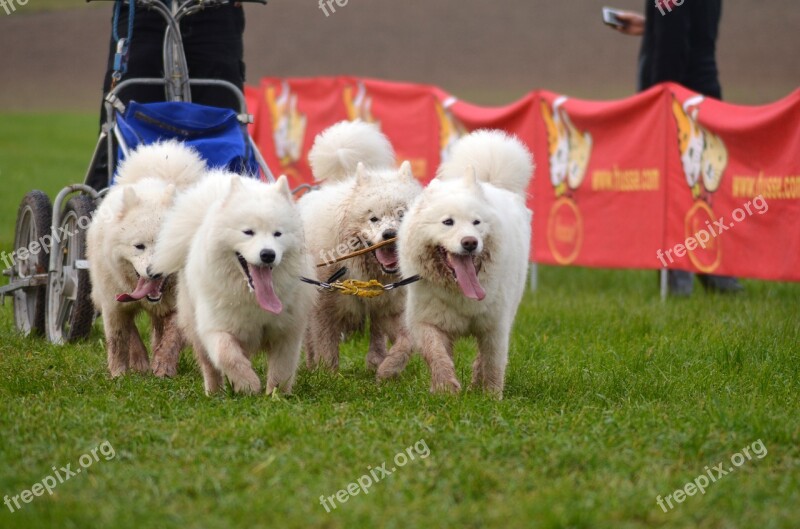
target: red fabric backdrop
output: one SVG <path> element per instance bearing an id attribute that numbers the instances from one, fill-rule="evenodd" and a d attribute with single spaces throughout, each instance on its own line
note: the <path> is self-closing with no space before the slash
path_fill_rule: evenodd
<path id="1" fill-rule="evenodd" d="M 518 135 L 532 150 L 537 165 L 528 200 L 534 215 L 531 261 L 549 264 L 648 269 L 671 268 L 766 279 L 800 281 L 800 89 L 774 105 L 744 107 L 704 98 L 675 84 L 664 84 L 624 100 L 604 102 L 584 101 L 545 91 L 535 91 L 506 107 L 486 108 L 460 101 L 437 87 L 344 77 L 303 79 L 263 79 L 259 87 L 247 87 L 247 100 L 256 121 L 250 131 L 275 174 L 287 174 L 295 185 L 312 181 L 306 156 L 317 134 L 337 121 L 360 119 L 378 124 L 391 140 L 400 160 L 411 160 L 415 175 L 423 182 L 429 181 L 455 141 L 469 131 L 480 128 L 499 128 Z"/>

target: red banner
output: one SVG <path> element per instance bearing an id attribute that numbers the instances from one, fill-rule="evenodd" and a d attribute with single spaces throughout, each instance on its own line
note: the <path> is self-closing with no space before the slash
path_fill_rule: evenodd
<path id="1" fill-rule="evenodd" d="M 499 128 L 518 135 L 532 150 L 537 166 L 528 201 L 534 213 L 532 260 L 541 263 L 598 267 L 646 269 L 669 268 L 777 280 L 800 280 L 800 147 L 800 90 L 774 104 L 761 107 L 741 107 L 702 97 L 679 86 L 668 83 L 621 101 L 597 102 L 579 100 L 545 91 L 536 91 L 507 106 L 494 108 L 479 107 L 459 100 L 433 86 L 339 77 L 311 79 L 264 79 L 260 87 L 247 90 L 248 103 L 257 120 L 251 131 L 273 172 L 288 174 L 296 184 L 312 181 L 306 156 L 317 134 L 337 121 L 359 119 L 378 124 L 394 144 L 399 160 L 411 160 L 415 175 L 427 183 L 456 140 L 473 129 Z"/>

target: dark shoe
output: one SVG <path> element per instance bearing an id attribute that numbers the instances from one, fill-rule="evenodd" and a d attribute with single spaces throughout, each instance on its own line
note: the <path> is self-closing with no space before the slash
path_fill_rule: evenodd
<path id="1" fill-rule="evenodd" d="M 707 292 L 730 294 L 735 294 L 743 292 L 744 288 L 738 280 L 737 278 L 733 277 L 713 275 L 699 275 L 699 280 Z"/>
<path id="2" fill-rule="evenodd" d="M 694 275 L 693 273 L 680 270 L 668 270 L 668 293 L 670 296 L 687 297 L 691 295 L 693 290 Z"/>

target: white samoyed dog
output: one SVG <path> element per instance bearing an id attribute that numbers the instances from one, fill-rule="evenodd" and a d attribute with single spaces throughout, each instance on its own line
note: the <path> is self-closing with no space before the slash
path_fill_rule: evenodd
<path id="1" fill-rule="evenodd" d="M 144 372 L 151 368 L 156 376 L 174 376 L 177 372 L 177 364 L 184 341 L 175 322 L 176 292 L 175 281 L 166 277 L 156 281 L 148 279 L 146 271 L 152 259 L 156 236 L 177 192 L 201 180 L 207 170 L 205 162 L 195 151 L 178 142 L 170 141 L 141 147 L 132 153 L 119 167 L 116 182 L 100 205 L 88 230 L 87 247 L 94 306 L 102 313 L 110 374 L 115 377 L 129 370 Z M 142 311 L 149 313 L 152 326 L 151 347 L 153 355 L 151 367 L 148 362 L 148 354 L 134 323 L 135 316 Z"/>
<path id="2" fill-rule="evenodd" d="M 266 350 L 268 359 L 266 391 L 291 392 L 300 358 L 302 341 L 315 294 L 314 288 L 300 282 L 300 276 L 312 277 L 314 267 L 305 245 L 302 223 L 285 175 L 272 185 L 222 171 L 212 171 L 202 182 L 180 196 L 166 221 L 158 239 L 150 276 L 157 279 L 166 274 L 179 273 L 178 321 L 193 347 L 204 377 L 205 392 L 210 394 L 220 390 L 224 383 L 223 374 L 230 381 L 235 392 L 255 394 L 261 391 L 261 383 L 249 360 L 257 351 Z"/>
<path id="3" fill-rule="evenodd" d="M 384 285 L 401 280 L 396 244 L 391 244 L 338 264 L 332 264 L 335 259 L 396 237 L 408 204 L 421 192 L 422 188 L 413 175 L 409 161 L 397 168 L 394 151 L 389 141 L 376 126 L 358 121 L 337 123 L 318 136 L 309 154 L 309 159 L 315 179 L 322 188 L 306 193 L 299 202 L 312 256 L 326 266 L 318 268 L 317 279 L 324 281 L 343 266 L 349 270 L 343 279 L 378 280 Z M 401 288 L 375 298 L 364 299 L 325 292 L 320 293 L 314 306 L 306 340 L 307 362 L 309 369 L 321 365 L 336 371 L 339 363 L 339 343 L 346 334 L 363 327 L 368 317 L 370 322 L 370 344 L 366 359 L 367 367 L 376 370 L 387 355 L 387 339 L 396 354 L 410 354 L 411 345 L 403 320 L 405 294 Z"/>
<path id="4" fill-rule="evenodd" d="M 530 245 L 532 213 L 526 206 L 526 194 L 534 168 L 531 153 L 520 141 L 500 131 L 481 130 L 462 138 L 454 149 L 451 160 L 440 167 L 436 177 L 411 207 L 400 229 L 399 242 L 400 267 L 406 275 L 420 275 L 422 280 L 409 286 L 406 317 L 416 351 L 420 351 L 431 371 L 431 389 L 436 392 L 461 390 L 453 364 L 453 342 L 460 337 L 470 335 L 477 337 L 478 354 L 473 366 L 472 385 L 502 398 L 511 329 L 525 286 Z M 389 355 L 377 372 L 380 379 L 395 376 L 405 367 L 408 357 Z"/>

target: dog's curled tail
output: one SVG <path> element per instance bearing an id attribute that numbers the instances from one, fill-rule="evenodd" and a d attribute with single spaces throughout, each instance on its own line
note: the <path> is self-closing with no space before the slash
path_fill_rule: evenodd
<path id="1" fill-rule="evenodd" d="M 396 163 L 394 150 L 388 139 L 375 125 L 360 121 L 349 122 L 343 121 L 330 127 L 318 135 L 309 153 L 309 160 L 315 181 L 335 182 L 344 180 L 354 175 L 359 163 L 363 163 L 367 169 L 383 169 L 395 167 Z"/>
<path id="2" fill-rule="evenodd" d="M 120 165 L 118 169 L 115 184 L 130 184 L 138 182 L 146 178 L 156 178 L 175 185 L 178 190 L 186 189 L 198 181 L 205 175 L 207 168 L 205 161 L 194 149 L 181 142 L 174 140 L 168 140 L 141 146 L 131 153 Z"/>
<path id="3" fill-rule="evenodd" d="M 454 146 L 450 160 L 439 167 L 437 178 L 461 178 L 470 166 L 475 169 L 478 180 L 513 192 L 522 196 L 526 195 L 535 167 L 531 152 L 518 138 L 499 130 L 478 130 L 464 137 Z"/>

